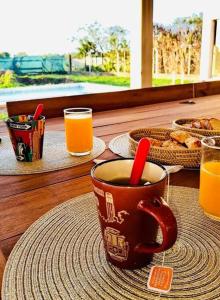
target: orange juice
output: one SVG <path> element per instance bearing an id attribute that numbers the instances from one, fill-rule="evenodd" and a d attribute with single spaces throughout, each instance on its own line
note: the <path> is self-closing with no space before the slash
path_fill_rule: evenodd
<path id="1" fill-rule="evenodd" d="M 205 213 L 210 217 L 215 219 L 220 220 L 220 161 L 216 161 L 212 160 L 214 161 L 209 161 L 204 163 L 201 165 L 200 176 L 200 196 L 199 200 L 200 204 L 204 210 Z"/>
<path id="2" fill-rule="evenodd" d="M 72 154 L 75 155 L 83 155 L 87 154 L 92 150 L 93 144 L 93 136 L 92 119 L 92 115 L 90 114 L 82 114 L 78 113 L 80 114 L 66 114 L 65 117 L 65 121 L 66 141 L 67 151 Z"/>

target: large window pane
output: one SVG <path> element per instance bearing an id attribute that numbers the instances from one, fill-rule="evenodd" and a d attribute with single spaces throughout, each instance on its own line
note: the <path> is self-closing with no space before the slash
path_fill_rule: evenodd
<path id="1" fill-rule="evenodd" d="M 185 83 L 193 82 L 199 80 L 200 66 L 201 41 L 202 37 L 203 10 L 201 5 L 203 1 L 192 1 L 160 0 L 154 0 L 154 40 L 153 59 L 154 85 L 163 85 Z"/>
<path id="2" fill-rule="evenodd" d="M 1 3 L 1 11 L 5 11 L 0 20 L 1 29 L 0 34 L 1 45 L 0 54 L 0 102 L 9 101 L 17 95 L 18 99 L 25 99 L 98 92 L 126 89 L 130 87 L 130 25 L 132 17 L 132 8 L 126 0 L 114 0 L 107 2 L 100 0 L 89 1 L 85 0 L 64 0 L 60 1 L 40 0 L 23 0 L 17 1 L 9 0 Z"/>

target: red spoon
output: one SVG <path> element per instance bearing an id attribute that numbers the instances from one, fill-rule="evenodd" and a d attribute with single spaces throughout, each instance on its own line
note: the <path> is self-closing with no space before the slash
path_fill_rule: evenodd
<path id="1" fill-rule="evenodd" d="M 131 184 L 129 185 L 138 185 L 140 180 L 141 179 L 148 153 L 149 153 L 150 145 L 150 141 L 146 138 L 142 138 L 139 142 L 136 152 L 132 169 L 129 183 Z"/>
<path id="2" fill-rule="evenodd" d="M 38 105 L 35 111 L 33 118 L 34 120 L 38 120 L 38 119 L 41 114 L 43 110 L 43 104 L 38 104 Z"/>

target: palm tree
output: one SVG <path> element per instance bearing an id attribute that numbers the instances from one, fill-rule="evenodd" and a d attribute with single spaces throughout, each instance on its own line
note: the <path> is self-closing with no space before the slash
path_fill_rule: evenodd
<path id="1" fill-rule="evenodd" d="M 104 28 L 97 22 L 95 22 L 93 23 L 80 28 L 79 29 L 77 33 L 79 40 L 83 40 L 90 41 L 94 46 L 95 44 L 95 53 L 93 54 L 97 55 L 95 56 L 100 55 L 102 58 L 103 61 L 104 54 L 107 50 L 107 36 Z"/>
<path id="2" fill-rule="evenodd" d="M 114 54 L 116 62 L 116 71 L 117 75 L 119 74 L 120 70 L 120 52 L 123 48 L 124 43 L 125 45 L 127 31 L 123 28 L 120 26 L 113 26 L 108 29 L 109 36 L 109 40 L 108 38 L 110 49 Z"/>
<path id="3" fill-rule="evenodd" d="M 91 56 L 92 54 L 96 52 L 96 45 L 92 42 L 86 39 L 82 40 L 80 40 L 79 43 L 80 45 L 77 50 L 78 50 L 78 53 L 79 57 L 84 57 L 85 70 L 87 70 L 87 56 Z M 89 64 L 89 71 L 91 71 L 91 64 Z"/>

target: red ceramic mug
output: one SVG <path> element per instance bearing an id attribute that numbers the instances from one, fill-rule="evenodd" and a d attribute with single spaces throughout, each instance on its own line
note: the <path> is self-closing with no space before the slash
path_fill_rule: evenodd
<path id="1" fill-rule="evenodd" d="M 147 185 L 137 186 L 121 185 L 117 183 L 119 178 L 129 178 L 130 176 L 133 163 L 133 159 L 116 159 L 103 162 L 93 167 L 91 173 L 94 191 L 97 201 L 97 206 L 106 255 L 107 259 L 113 264 L 120 268 L 133 269 L 147 265 L 151 260 L 153 254 L 167 250 L 175 243 L 177 236 L 177 227 L 176 220 L 171 210 L 163 199 L 168 175 L 166 169 L 161 165 L 150 162 L 146 162 L 142 177 L 143 181 L 147 181 L 151 183 Z M 156 239 L 159 225 L 161 229 L 163 240 L 161 244 L 156 243 Z"/>

